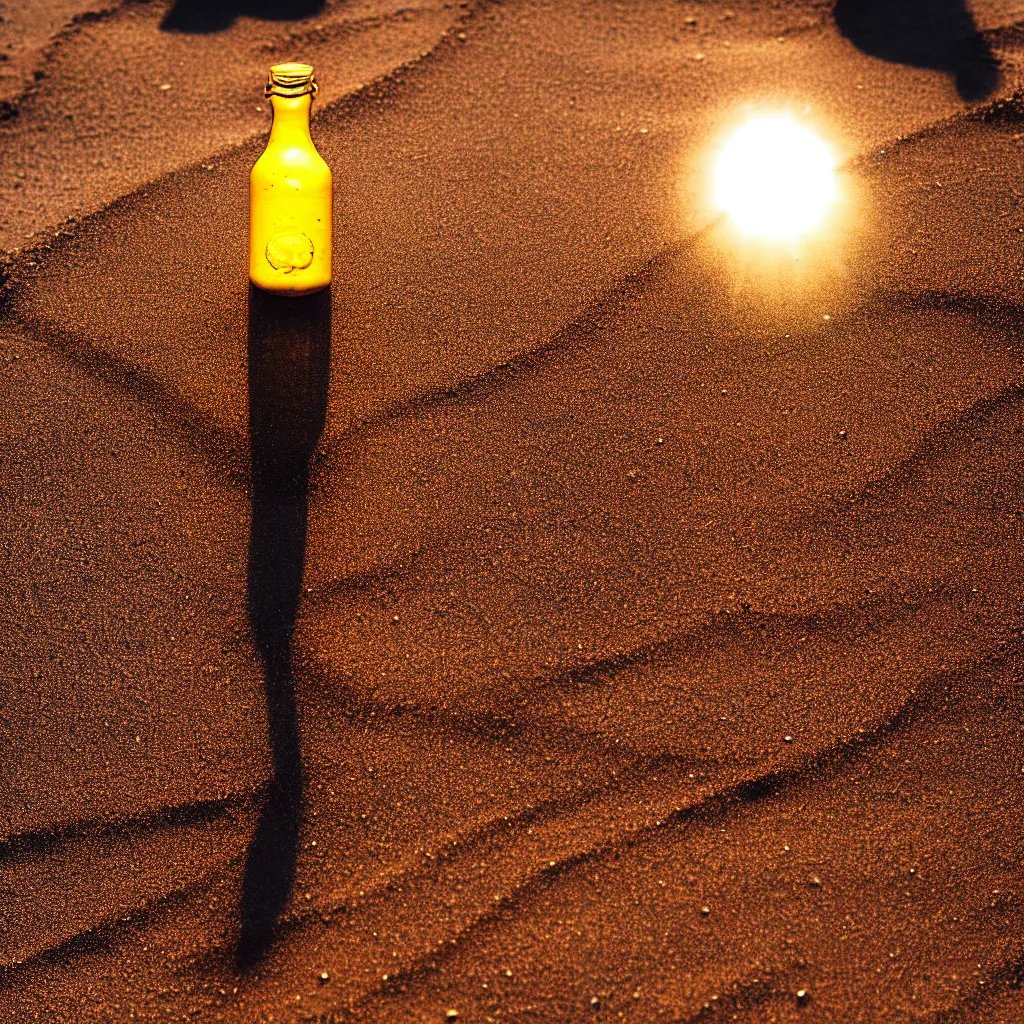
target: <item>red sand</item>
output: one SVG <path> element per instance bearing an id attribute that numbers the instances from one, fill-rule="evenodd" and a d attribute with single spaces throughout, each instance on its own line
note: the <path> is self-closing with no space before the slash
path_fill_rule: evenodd
<path id="1" fill-rule="evenodd" d="M 0 638 L 5 785 L 0 793 L 0 1021 L 440 1021 L 454 1008 L 460 1021 L 1024 1021 L 1021 814 L 1024 809 L 1021 648 L 1022 349 L 1017 330 L 1023 273 L 1020 192 L 1024 111 L 1015 100 L 1022 8 L 1006 0 L 973 8 L 1003 66 L 999 92 L 968 109 L 947 74 L 865 56 L 837 33 L 828 3 L 520 3 L 477 5 L 335 5 L 298 23 L 244 18 L 211 35 L 160 31 L 167 4 L 126 4 L 63 29 L 41 56 L 42 4 L 16 60 L 44 73 L 0 125 L 0 239 L 12 251 L 3 310 Z M 313 136 L 336 176 L 336 243 L 327 421 L 311 465 L 301 598 L 292 648 L 305 792 L 292 897 L 264 959 L 243 974 L 235 965 L 244 864 L 270 778 L 264 673 L 246 611 L 251 583 L 245 185 L 267 118 L 256 111 L 266 64 L 295 55 L 312 61 L 324 86 Z M 753 263 L 707 210 L 704 170 L 715 141 L 747 106 L 785 102 L 819 126 L 843 154 L 848 217 L 800 262 Z"/>

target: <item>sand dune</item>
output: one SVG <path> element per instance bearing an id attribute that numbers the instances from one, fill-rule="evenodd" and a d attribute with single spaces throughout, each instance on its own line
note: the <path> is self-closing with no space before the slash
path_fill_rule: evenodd
<path id="1" fill-rule="evenodd" d="M 160 30 L 168 5 L 124 5 L 55 39 L 46 75 L 1 128 L 0 160 L 34 165 L 1 227 L 6 245 L 46 228 L 46 242 L 16 255 L 3 301 L 5 573 L 0 628 L 9 781 L 2 803 L 1 1015 L 21 1020 L 443 1020 L 448 1007 L 468 1021 L 1020 1019 L 1020 568 L 1021 420 L 1018 9 L 1005 2 L 975 12 L 1002 65 L 997 91 L 969 108 L 949 73 L 868 57 L 837 31 L 829 5 L 548 4 L 527 1 L 474 7 L 327 7 L 303 23 L 240 18 L 209 36 Z M 250 403 L 292 379 L 315 391 L 314 356 L 285 351 L 255 370 L 244 273 L 246 174 L 261 146 L 255 103 L 265 63 L 301 43 L 326 85 L 313 133 L 338 182 L 325 421 L 300 509 L 263 503 L 250 470 Z M 703 174 L 712 141 L 747 107 L 784 100 L 822 128 L 841 152 L 849 215 L 799 261 L 750 262 L 706 206 Z M 247 974 L 234 965 L 247 851 L 269 789 L 263 668 L 248 616 L 254 607 L 250 522 L 298 551 L 295 694 L 306 790 L 290 902 L 266 957 Z M 112 54 L 105 90 L 78 89 L 102 54 Z M 126 60 L 148 60 L 146 76 L 125 76 Z"/>
<path id="2" fill-rule="evenodd" d="M 325 77 L 320 98 L 328 104 L 429 51 L 464 13 L 459 5 L 433 1 L 395 4 L 384 0 L 332 1 L 314 22 L 270 21 L 241 17 L 223 30 L 210 34 L 180 31 L 164 27 L 174 6 L 167 2 L 99 4 L 78 0 L 77 7 L 98 13 L 77 19 L 46 43 L 30 83 L 6 101 L 11 115 L 0 123 L 0 244 L 7 248 L 23 244 L 30 233 L 49 232 L 67 218 L 77 218 L 170 171 L 189 164 L 217 164 L 222 151 L 263 132 L 268 112 L 259 87 L 270 64 L 302 53 L 308 60 L 337 69 Z"/>

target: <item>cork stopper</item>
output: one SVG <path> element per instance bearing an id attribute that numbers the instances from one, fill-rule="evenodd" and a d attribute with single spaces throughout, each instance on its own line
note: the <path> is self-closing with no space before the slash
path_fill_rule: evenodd
<path id="1" fill-rule="evenodd" d="M 316 95 L 318 89 L 314 76 L 312 66 L 304 63 L 290 62 L 275 65 L 271 67 L 268 81 L 265 90 L 266 96 L 296 97 L 308 94 Z"/>

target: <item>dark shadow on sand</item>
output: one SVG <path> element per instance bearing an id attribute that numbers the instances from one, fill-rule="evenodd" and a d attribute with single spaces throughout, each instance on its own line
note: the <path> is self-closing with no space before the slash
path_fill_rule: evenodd
<path id="1" fill-rule="evenodd" d="M 230 27 L 238 17 L 242 16 L 275 21 L 300 20 L 311 17 L 323 9 L 325 0 L 247 0 L 178 0 L 160 24 L 163 30 L 196 33 L 208 33 L 221 31 Z"/>
<path id="2" fill-rule="evenodd" d="M 290 900 L 298 852 L 303 800 L 303 775 L 291 659 L 291 643 L 302 586 L 306 544 L 309 464 L 323 428 L 327 402 L 331 324 L 330 288 L 310 296 L 283 299 L 250 286 L 248 328 L 248 370 L 252 481 L 252 515 L 248 567 L 247 605 L 254 641 L 263 662 L 273 777 L 247 856 L 240 905 L 241 932 L 236 957 L 242 970 L 258 962 L 273 939 L 278 920 Z"/>
<path id="3" fill-rule="evenodd" d="M 963 0 L 837 0 L 834 13 L 837 26 L 845 37 L 866 54 L 889 61 L 944 71 L 953 76 L 959 93 L 965 101 L 983 100 L 997 88 L 1000 78 L 998 63 L 988 43 L 981 34 Z"/>

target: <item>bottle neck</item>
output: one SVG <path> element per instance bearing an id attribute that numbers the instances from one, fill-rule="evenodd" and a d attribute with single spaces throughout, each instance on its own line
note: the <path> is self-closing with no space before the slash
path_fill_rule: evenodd
<path id="1" fill-rule="evenodd" d="M 312 96 L 308 94 L 297 97 L 285 97 L 274 95 L 270 97 L 273 115 L 269 144 L 300 145 L 311 142 L 309 125 Z"/>

